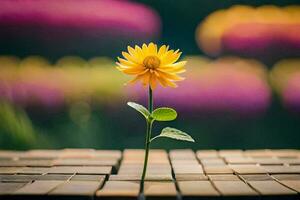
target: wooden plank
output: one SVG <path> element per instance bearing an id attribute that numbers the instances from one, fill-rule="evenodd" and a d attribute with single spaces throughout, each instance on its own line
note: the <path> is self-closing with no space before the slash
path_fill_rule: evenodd
<path id="1" fill-rule="evenodd" d="M 175 150 L 170 150 L 169 155 L 171 160 L 192 160 L 196 159 L 196 156 L 193 150 L 189 149 L 173 149 Z"/>
<path id="2" fill-rule="evenodd" d="M 198 159 L 205 158 L 218 158 L 219 156 L 217 151 L 215 150 L 198 150 L 196 153 L 196 155 Z"/>
<path id="3" fill-rule="evenodd" d="M 98 188 L 103 184 L 103 182 L 95 181 L 67 181 L 69 182 L 65 182 L 57 187 L 52 191 L 48 194 L 50 195 L 61 196 L 93 196 Z"/>
<path id="4" fill-rule="evenodd" d="M 151 158 L 149 155 L 149 158 L 148 163 L 151 164 L 169 164 L 169 160 L 167 156 L 164 156 L 160 157 L 160 155 L 151 155 Z M 144 160 L 144 159 L 145 158 L 137 156 L 139 157 L 124 157 L 122 161 L 122 164 L 143 164 Z"/>
<path id="5" fill-rule="evenodd" d="M 59 157 L 62 158 L 89 158 L 93 157 L 93 156 L 95 152 L 95 150 L 93 149 L 63 149 L 61 152 Z"/>
<path id="6" fill-rule="evenodd" d="M 267 149 L 256 149 L 252 150 L 248 150 L 244 151 L 244 155 L 246 156 L 253 157 L 272 157 L 273 155 L 271 150 Z"/>
<path id="7" fill-rule="evenodd" d="M 36 159 L 43 158 L 41 159 L 50 158 L 56 158 L 60 155 L 62 151 L 60 150 L 40 149 L 36 149 L 34 150 L 30 150 L 23 154 L 24 155 L 19 156 L 19 158 L 29 158 Z"/>
<path id="8" fill-rule="evenodd" d="M 113 158 L 114 159 L 109 159 L 105 158 L 107 159 L 58 159 L 53 161 L 53 165 L 56 166 L 115 166 L 118 164 L 118 160 Z"/>
<path id="9" fill-rule="evenodd" d="M 254 162 L 262 165 L 276 165 L 283 164 L 283 162 L 277 158 L 272 157 L 270 158 L 253 158 Z"/>
<path id="10" fill-rule="evenodd" d="M 222 165 L 220 166 L 204 166 L 204 172 L 207 174 L 233 174 L 233 170 L 228 166 L 224 165 L 224 166 Z"/>
<path id="11" fill-rule="evenodd" d="M 136 162 L 137 163 L 143 162 L 144 158 L 145 151 L 141 149 L 125 149 L 123 153 L 123 161 L 126 160 L 131 160 Z M 168 160 L 168 155 L 166 151 L 161 149 L 151 149 L 149 152 L 149 161 L 152 161 L 153 163 L 157 163 L 161 162 L 162 159 L 163 161 Z M 161 159 L 156 159 L 159 158 Z"/>
<path id="12" fill-rule="evenodd" d="M 29 182 L 24 183 L 20 182 L 0 182 L 0 195 L 9 195 L 10 194 L 22 187 L 26 185 Z M 1 196 L 0 197 L 1 199 Z"/>
<path id="13" fill-rule="evenodd" d="M 133 175 L 120 174 L 116 175 L 110 175 L 109 178 L 110 181 L 140 181 L 141 179 L 141 175 Z M 173 179 L 171 174 L 167 175 L 156 175 L 148 174 L 147 172 L 145 179 L 145 180 L 150 181 L 172 181 Z"/>
<path id="14" fill-rule="evenodd" d="M 50 168 L 48 167 L 27 167 L 23 168 L 17 173 L 22 174 L 40 174 L 40 175 L 48 173 L 48 172 Z"/>
<path id="15" fill-rule="evenodd" d="M 14 192 L 15 195 L 44 195 L 46 194 L 56 187 L 65 182 L 63 181 L 55 181 L 51 180 L 49 181 L 35 181 L 32 183 L 25 186 Z"/>
<path id="16" fill-rule="evenodd" d="M 300 164 L 299 166 L 295 165 L 296 166 L 262 166 L 265 171 L 271 174 L 285 174 L 283 173 L 289 174 L 300 173 Z"/>
<path id="17" fill-rule="evenodd" d="M 219 150 L 219 156 L 222 157 L 242 157 L 244 152 L 242 150 L 238 149 L 235 149 L 231 150 Z"/>
<path id="18" fill-rule="evenodd" d="M 2 158 L 10 159 L 17 158 L 21 156 L 21 155 L 25 153 L 21 151 L 4 150 L 3 150 L 0 150 L 0 158 L 4 159 Z"/>
<path id="19" fill-rule="evenodd" d="M 225 174 L 221 175 L 208 175 L 209 179 L 213 181 L 240 181 L 240 179 L 237 175 L 229 174 Z"/>
<path id="20" fill-rule="evenodd" d="M 120 160 L 122 156 L 122 152 L 119 150 L 95 150 L 94 157 L 97 158 L 114 158 L 118 160 Z"/>
<path id="21" fill-rule="evenodd" d="M 37 175 L 24 175 L 18 174 L 20 175 L 0 175 L 0 181 L 5 182 L 28 182 L 36 180 L 68 180 L 70 177 L 71 179 L 72 174 L 55 174 Z"/>
<path id="22" fill-rule="evenodd" d="M 262 167 L 257 165 L 229 165 L 230 168 L 234 170 L 233 171 L 239 174 L 264 174 L 268 172 Z"/>
<path id="23" fill-rule="evenodd" d="M 243 182 L 241 181 L 213 181 L 213 183 L 219 192 L 224 196 L 257 196 L 258 194 L 253 189 Z"/>
<path id="24" fill-rule="evenodd" d="M 202 174 L 175 174 L 175 179 L 178 181 L 197 181 L 208 180 L 208 177 L 206 175 Z"/>
<path id="25" fill-rule="evenodd" d="M 0 163 L 0 167 L 27 167 L 50 167 L 54 164 L 52 164 L 52 160 L 7 160 L 9 161 L 1 162 Z"/>
<path id="26" fill-rule="evenodd" d="M 241 178 L 246 181 L 262 181 L 273 180 L 273 178 L 267 174 L 253 174 L 249 175 L 240 175 Z"/>
<path id="27" fill-rule="evenodd" d="M 64 181 L 62 180 L 66 181 L 70 179 L 73 175 L 74 174 L 45 174 L 47 175 L 37 176 L 35 180 L 59 180 Z"/>
<path id="28" fill-rule="evenodd" d="M 298 192 L 299 194 L 300 192 L 300 180 L 280 180 L 279 182 L 288 187 Z"/>
<path id="29" fill-rule="evenodd" d="M 300 157 L 300 150 L 294 149 L 279 149 L 275 150 L 271 150 L 271 154 L 272 156 L 283 157 L 294 157 L 292 158 Z"/>
<path id="30" fill-rule="evenodd" d="M 269 181 L 249 181 L 248 183 L 260 193 L 260 194 L 265 195 L 294 195 L 298 194 L 294 191 L 282 185 L 277 182 L 272 180 L 267 180 Z"/>
<path id="31" fill-rule="evenodd" d="M 202 166 L 200 164 L 196 165 L 188 165 L 184 164 L 182 165 L 173 165 L 173 169 L 175 174 L 202 174 L 204 173 L 203 170 Z"/>
<path id="32" fill-rule="evenodd" d="M 72 176 L 70 180 L 73 181 L 98 181 L 100 182 L 105 180 L 105 175 L 76 175 Z"/>
<path id="33" fill-rule="evenodd" d="M 20 172 L 21 170 L 22 172 L 23 167 L 0 167 L 0 174 L 15 174 Z"/>
<path id="34" fill-rule="evenodd" d="M 129 200 L 131 199 L 135 199 L 136 200 L 139 194 L 140 186 L 139 182 L 127 181 L 106 181 L 104 187 L 96 192 L 96 197 L 98 197 L 100 199 L 125 199 L 125 198 Z"/>
<path id="35" fill-rule="evenodd" d="M 71 166 L 73 167 L 67 166 L 56 166 L 58 167 L 53 167 L 49 169 L 48 173 L 53 174 L 75 174 L 73 173 L 80 174 L 97 174 L 101 175 L 110 174 L 112 170 L 112 167 L 110 166 L 80 166 Z"/>
<path id="36" fill-rule="evenodd" d="M 300 165 L 300 158 L 279 158 L 278 160 L 282 163 L 286 164 L 295 165 Z"/>
<path id="37" fill-rule="evenodd" d="M 30 182 L 34 180 L 36 180 L 42 175 L 0 175 L 0 181 L 5 182 Z"/>
<path id="38" fill-rule="evenodd" d="M 157 176 L 155 175 L 167 176 L 171 176 L 172 174 L 172 170 L 170 164 L 164 165 L 163 163 L 162 165 L 158 164 L 149 164 L 147 168 L 147 174 Z M 118 172 L 118 174 L 132 175 L 134 175 L 138 176 L 142 174 L 143 169 L 143 165 L 141 164 L 122 164 L 119 169 Z"/>
<path id="39" fill-rule="evenodd" d="M 174 166 L 175 165 L 199 165 L 199 161 L 195 158 L 195 159 L 180 160 L 179 159 L 177 160 L 171 160 L 171 164 Z"/>
<path id="40" fill-rule="evenodd" d="M 178 181 L 178 186 L 183 199 L 185 199 L 192 196 L 200 198 L 203 197 L 218 196 L 220 195 L 213 186 L 210 181 Z"/>
<path id="41" fill-rule="evenodd" d="M 271 176 L 278 180 L 300 180 L 300 174 L 274 174 Z"/>
<path id="42" fill-rule="evenodd" d="M 147 181 L 145 182 L 144 193 L 146 199 L 176 199 L 177 195 L 177 193 L 175 185 L 173 182 L 169 182 L 153 181 Z"/>
<path id="43" fill-rule="evenodd" d="M 253 158 L 249 157 L 226 157 L 225 159 L 227 163 L 232 164 L 256 164 L 256 162 Z"/>
<path id="44" fill-rule="evenodd" d="M 217 165 L 224 165 L 226 164 L 223 159 L 219 158 L 201 158 L 200 160 L 201 164 L 205 166 L 209 166 L 214 165 L 212 166 Z"/>

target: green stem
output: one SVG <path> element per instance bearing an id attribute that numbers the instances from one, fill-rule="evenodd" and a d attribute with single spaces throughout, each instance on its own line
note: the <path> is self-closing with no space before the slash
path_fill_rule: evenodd
<path id="1" fill-rule="evenodd" d="M 140 191 L 143 192 L 144 188 L 144 182 L 146 174 L 147 168 L 148 159 L 150 147 L 150 142 L 152 126 L 153 120 L 148 118 L 147 121 L 147 125 L 145 141 L 145 154 L 143 170 L 141 180 L 141 184 Z M 150 86 L 149 87 L 148 105 L 148 110 L 151 114 L 153 110 L 153 99 L 152 90 Z"/>

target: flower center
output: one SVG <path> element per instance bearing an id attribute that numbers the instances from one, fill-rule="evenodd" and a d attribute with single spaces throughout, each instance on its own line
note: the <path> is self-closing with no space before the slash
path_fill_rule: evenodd
<path id="1" fill-rule="evenodd" d="M 143 66 L 144 64 L 145 68 L 152 69 L 158 68 L 160 65 L 160 59 L 158 57 L 154 56 L 147 56 L 143 61 Z"/>

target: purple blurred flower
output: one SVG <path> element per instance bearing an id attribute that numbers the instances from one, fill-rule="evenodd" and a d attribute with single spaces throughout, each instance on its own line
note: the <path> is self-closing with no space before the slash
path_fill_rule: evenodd
<path id="1" fill-rule="evenodd" d="M 160 19 L 154 10 L 142 4 L 128 1 L 108 0 L 21 0 L 1 0 L 0 13 L 0 40 L 7 40 L 7 38 L 11 38 L 10 46 L 18 44 L 17 48 L 27 47 L 26 52 L 30 51 L 32 47 L 40 53 L 58 53 L 62 54 L 78 52 L 93 53 L 98 54 L 100 50 L 105 51 L 108 49 L 113 50 L 113 47 L 118 48 L 130 42 L 140 42 L 156 38 L 160 32 Z"/>
<path id="2" fill-rule="evenodd" d="M 40 105 L 46 108 L 50 108 L 51 109 L 59 107 L 63 105 L 64 105 L 64 97 L 61 91 L 51 87 L 46 84 L 38 83 L 39 82 L 32 83 L 28 83 L 20 81 L 19 81 L 10 85 L 0 84 L 0 98 L 7 100 L 15 104 L 17 104 L 23 106 L 23 107 L 30 106 Z"/>
<path id="3" fill-rule="evenodd" d="M 285 87 L 282 92 L 282 96 L 284 104 L 287 108 L 293 112 L 295 112 L 300 113 L 300 72 L 299 72 L 292 75 L 291 76 L 288 81 Z"/>
<path id="4" fill-rule="evenodd" d="M 242 68 L 232 67 L 228 65 L 217 64 L 216 66 L 207 66 L 205 70 L 201 70 L 201 65 L 199 69 L 193 68 L 188 68 L 189 73 L 184 76 L 186 76 L 186 80 L 180 83 L 178 89 L 162 88 L 161 86 L 154 91 L 154 97 L 155 106 L 168 106 L 173 107 L 180 111 L 185 112 L 201 114 L 235 113 L 241 115 L 250 115 L 263 113 L 269 106 L 271 98 L 271 92 L 267 83 L 264 79 L 253 72 L 246 71 Z M 141 102 L 145 105 L 147 91 L 141 86 L 130 86 L 128 89 L 129 96 L 139 102 Z"/>
<path id="5" fill-rule="evenodd" d="M 273 62 L 285 57 L 294 56 L 300 56 L 300 25 L 269 24 L 249 23 L 247 24 L 242 24 L 236 25 L 224 33 L 222 37 L 222 41 L 223 47 L 225 52 L 237 55 L 240 55 L 254 57 L 264 60 Z"/>

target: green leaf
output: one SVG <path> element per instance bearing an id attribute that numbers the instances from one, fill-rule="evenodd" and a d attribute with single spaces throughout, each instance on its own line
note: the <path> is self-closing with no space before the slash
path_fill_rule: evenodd
<path id="1" fill-rule="evenodd" d="M 133 108 L 139 112 L 147 119 L 150 115 L 149 111 L 143 106 L 134 102 L 127 102 L 127 105 Z"/>
<path id="2" fill-rule="evenodd" d="M 174 109 L 166 107 L 160 107 L 162 108 L 158 108 L 153 111 L 151 115 L 153 118 L 154 119 L 158 121 L 171 121 L 175 119 L 176 119 L 177 115 L 177 113 Z"/>
<path id="3" fill-rule="evenodd" d="M 173 139 L 187 141 L 191 142 L 195 142 L 193 138 L 191 136 L 184 132 L 180 130 L 174 128 L 168 127 L 167 127 L 162 130 L 161 134 L 151 139 L 151 141 L 152 141 L 157 138 L 160 137 L 165 137 Z"/>

